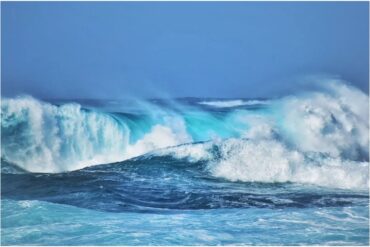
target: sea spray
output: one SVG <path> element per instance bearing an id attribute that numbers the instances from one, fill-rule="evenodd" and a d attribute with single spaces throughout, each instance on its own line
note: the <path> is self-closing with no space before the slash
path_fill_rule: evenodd
<path id="1" fill-rule="evenodd" d="M 22 97 L 2 100 L 2 159 L 30 172 L 62 172 L 75 170 L 90 166 L 120 161 L 143 155 L 168 155 L 193 162 L 204 161 L 212 175 L 233 181 L 268 182 L 293 182 L 340 188 L 363 189 L 368 187 L 369 111 L 368 106 L 369 96 L 353 87 L 338 81 L 329 81 L 319 90 L 300 93 L 269 101 L 257 108 L 248 104 L 217 104 L 217 110 L 210 110 L 204 107 L 206 101 L 196 100 L 188 102 L 174 101 L 158 104 L 148 101 L 138 102 L 139 113 L 109 112 L 91 108 L 87 109 L 76 103 L 56 105 L 40 101 L 30 97 Z"/>

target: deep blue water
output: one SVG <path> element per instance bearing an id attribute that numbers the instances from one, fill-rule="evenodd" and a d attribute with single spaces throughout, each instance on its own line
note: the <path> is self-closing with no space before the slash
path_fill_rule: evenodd
<path id="1" fill-rule="evenodd" d="M 44 102 L 28 97 L 2 99 L 1 126 L 2 133 L 1 206 L 1 244 L 6 245 L 247 245 L 297 245 L 301 244 L 338 245 L 369 245 L 369 183 L 368 96 L 360 91 L 344 84 L 333 84 L 324 90 L 304 93 L 279 99 L 203 99 L 191 98 L 171 100 L 85 100 Z"/>

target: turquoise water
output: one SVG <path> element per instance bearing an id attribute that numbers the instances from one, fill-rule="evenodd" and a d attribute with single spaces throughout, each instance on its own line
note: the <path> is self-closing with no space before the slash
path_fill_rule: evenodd
<path id="1" fill-rule="evenodd" d="M 188 210 L 158 214 L 152 213 L 111 213 L 85 209 L 66 205 L 37 201 L 24 201 L 2 200 L 2 245 L 9 245 L 117 245 L 249 245 L 259 244 L 292 245 L 300 244 L 343 245 L 367 245 L 369 242 L 368 231 L 369 210 L 368 206 L 335 207 L 327 208 L 300 208 L 262 209 L 258 208 L 238 209 Z"/>

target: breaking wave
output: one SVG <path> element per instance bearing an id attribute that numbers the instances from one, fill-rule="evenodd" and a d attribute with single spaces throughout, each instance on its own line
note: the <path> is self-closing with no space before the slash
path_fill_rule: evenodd
<path id="1" fill-rule="evenodd" d="M 1 124 L 2 132 L 2 159 L 15 164 L 24 169 L 33 172 L 59 172 L 77 169 L 87 166 L 111 162 L 122 159 L 128 141 L 127 136 L 128 130 L 125 124 L 118 121 L 106 114 L 84 110 L 77 104 L 67 104 L 58 107 L 50 104 L 41 102 L 30 97 L 23 97 L 14 99 L 6 99 L 2 101 L 1 114 L 2 120 Z"/>
<path id="2" fill-rule="evenodd" d="M 135 116 L 122 113 L 103 112 L 96 109 L 86 109 L 77 103 L 57 105 L 39 101 L 30 97 L 22 97 L 2 100 L 1 112 L 2 148 L 1 159 L 30 172 L 61 172 L 74 170 L 89 166 L 120 161 L 146 154 L 146 157 L 168 155 L 191 162 L 203 161 L 207 163 L 207 169 L 214 176 L 233 181 L 286 182 L 305 183 L 331 187 L 355 189 L 366 189 L 368 185 L 369 153 L 369 99 L 368 95 L 349 85 L 338 81 L 329 81 L 319 90 L 308 92 L 267 101 L 210 101 L 197 102 L 191 107 L 176 103 L 176 111 L 169 107 L 154 105 L 146 102 L 141 112 Z M 209 112 L 196 106 L 200 104 L 230 108 L 227 112 Z M 264 107 L 257 109 L 231 108 L 244 104 L 263 104 Z"/>
<path id="3" fill-rule="evenodd" d="M 260 140 L 238 139 L 233 138 L 223 141 L 216 141 L 187 145 L 183 145 L 162 150 L 157 150 L 147 156 L 162 156 L 169 155 L 179 159 L 185 159 L 190 162 L 194 162 L 205 161 L 207 170 L 214 176 L 232 181 L 277 183 L 291 182 L 295 183 L 319 185 L 320 186 L 345 189 L 355 189 L 366 190 L 369 185 L 369 166 L 368 162 L 362 162 L 330 157 L 321 153 L 305 153 L 290 149 L 280 142 L 273 140 Z"/>

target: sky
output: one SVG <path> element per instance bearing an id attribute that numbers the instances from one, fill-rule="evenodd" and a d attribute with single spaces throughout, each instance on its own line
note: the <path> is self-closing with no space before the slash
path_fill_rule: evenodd
<path id="1" fill-rule="evenodd" d="M 363 2 L 173 2 L 1 2 L 1 95 L 7 97 L 26 94 L 39 98 L 84 98 L 117 99 L 131 97 L 204 97 L 237 98 L 273 97 L 286 91 L 299 89 L 301 79 L 310 76 L 324 75 L 337 76 L 368 92 L 369 88 L 369 3 Z"/>

